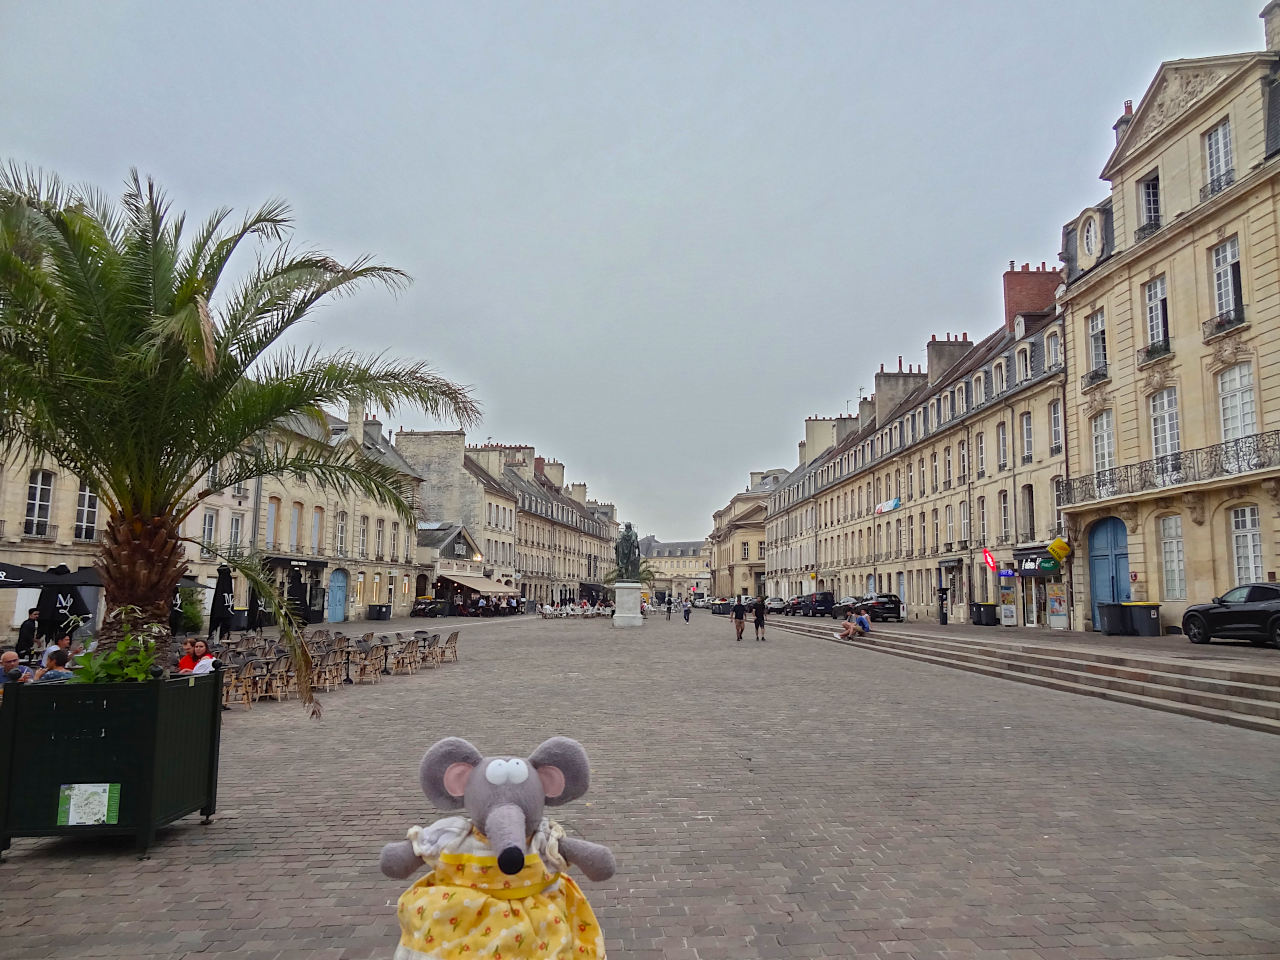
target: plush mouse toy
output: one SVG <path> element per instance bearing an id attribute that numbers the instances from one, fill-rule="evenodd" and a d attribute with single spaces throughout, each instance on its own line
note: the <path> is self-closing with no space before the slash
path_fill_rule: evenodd
<path id="1" fill-rule="evenodd" d="M 582 746 L 570 738 L 554 737 L 545 741 L 528 757 L 483 757 L 474 746 L 462 738 L 445 738 L 429 748 L 419 768 L 422 791 L 438 808 L 465 809 L 465 816 L 448 816 L 426 827 L 410 827 L 406 840 L 384 846 L 379 862 L 384 875 L 404 880 L 426 863 L 432 869 L 401 896 L 397 907 L 402 937 L 394 960 L 450 960 L 480 956 L 498 958 L 605 958 L 601 929 L 581 889 L 564 871 L 571 862 L 593 881 L 609 879 L 615 871 L 614 857 L 607 847 L 565 835 L 560 825 L 542 816 L 544 805 L 561 805 L 584 795 L 589 785 L 588 759 Z"/>

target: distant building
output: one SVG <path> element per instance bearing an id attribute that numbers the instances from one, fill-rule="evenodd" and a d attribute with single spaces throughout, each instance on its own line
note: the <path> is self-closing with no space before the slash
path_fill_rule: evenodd
<path id="1" fill-rule="evenodd" d="M 658 575 L 653 585 L 654 596 L 661 599 L 671 595 L 679 600 L 696 594 L 706 596 L 709 591 L 711 580 L 710 565 L 706 555 L 706 540 L 670 542 L 661 542 L 651 535 L 642 538 L 639 542 L 641 556 Z"/>
<path id="2" fill-rule="evenodd" d="M 765 515 L 767 501 L 788 474 L 784 468 L 752 472 L 746 489 L 732 497 L 725 506 L 713 514 L 713 529 L 707 540 L 710 550 L 710 593 L 715 596 L 765 596 Z"/>

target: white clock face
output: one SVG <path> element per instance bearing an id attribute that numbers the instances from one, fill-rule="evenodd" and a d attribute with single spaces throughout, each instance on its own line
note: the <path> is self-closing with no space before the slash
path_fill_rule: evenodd
<path id="1" fill-rule="evenodd" d="M 1085 221 L 1083 232 L 1083 243 L 1085 252 L 1090 256 L 1096 255 L 1097 249 L 1097 226 L 1095 218 L 1091 217 Z"/>

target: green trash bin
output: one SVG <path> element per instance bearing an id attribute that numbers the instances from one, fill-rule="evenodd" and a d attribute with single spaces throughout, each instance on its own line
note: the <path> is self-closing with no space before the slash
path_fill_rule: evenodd
<path id="1" fill-rule="evenodd" d="M 1134 635 L 1134 627 L 1127 607 L 1124 603 L 1108 602 L 1099 602 L 1098 608 L 1099 617 L 1097 626 L 1102 634 L 1112 636 L 1118 635 L 1125 636 Z"/>
<path id="2" fill-rule="evenodd" d="M 1160 604 L 1153 602 L 1132 602 L 1122 604 L 1127 609 L 1132 629 L 1132 634 L 1140 636 L 1161 636 L 1161 629 L 1159 613 Z"/>

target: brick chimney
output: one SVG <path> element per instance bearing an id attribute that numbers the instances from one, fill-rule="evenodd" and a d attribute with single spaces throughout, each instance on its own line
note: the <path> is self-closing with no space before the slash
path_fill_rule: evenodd
<path id="1" fill-rule="evenodd" d="M 1014 262 L 1010 261 L 1009 270 L 1005 272 L 1003 278 L 1005 313 L 1005 326 L 1011 333 L 1014 326 L 1014 317 L 1020 313 L 1050 309 L 1054 303 L 1056 290 L 1062 281 L 1060 273 L 1055 269 L 1047 267 L 1045 261 L 1033 271 L 1028 264 L 1023 264 L 1020 270 L 1014 270 Z"/>
<path id="2" fill-rule="evenodd" d="M 1133 119 L 1133 105 L 1131 100 L 1125 100 L 1123 113 L 1113 126 L 1117 145 L 1120 142 Z"/>

